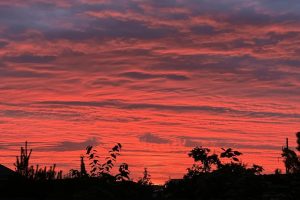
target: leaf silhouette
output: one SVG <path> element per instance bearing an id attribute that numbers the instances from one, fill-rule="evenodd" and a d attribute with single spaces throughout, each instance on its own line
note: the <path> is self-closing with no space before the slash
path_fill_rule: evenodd
<path id="1" fill-rule="evenodd" d="M 239 161 L 239 159 L 235 157 L 232 158 L 232 159 L 237 162 Z"/>
<path id="2" fill-rule="evenodd" d="M 112 156 L 115 160 L 116 159 L 116 155 L 115 154 L 111 154 L 111 158 Z"/>
<path id="3" fill-rule="evenodd" d="M 89 146 L 86 147 L 86 151 L 87 150 L 86 154 L 90 154 L 91 151 L 93 147 L 89 145 Z"/>
<path id="4" fill-rule="evenodd" d="M 241 155 L 242 155 L 242 153 L 238 151 L 234 151 L 234 154 L 238 156 Z"/>
<path id="5" fill-rule="evenodd" d="M 122 147 L 121 143 L 118 143 L 119 148 L 123 148 Z"/>
<path id="6" fill-rule="evenodd" d="M 112 162 L 113 161 L 109 160 L 107 162 L 108 166 L 110 164 L 112 164 Z"/>
<path id="7" fill-rule="evenodd" d="M 89 159 L 93 159 L 94 158 L 94 154 L 90 154 Z"/>

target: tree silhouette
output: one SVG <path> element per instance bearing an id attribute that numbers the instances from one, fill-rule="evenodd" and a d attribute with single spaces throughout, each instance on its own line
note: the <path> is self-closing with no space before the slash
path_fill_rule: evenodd
<path id="1" fill-rule="evenodd" d="M 138 183 L 142 185 L 152 185 L 151 178 L 151 176 L 148 171 L 147 168 L 144 168 L 143 177 L 138 180 Z"/>
<path id="2" fill-rule="evenodd" d="M 195 160 L 193 165 L 183 179 L 171 179 L 164 186 L 153 185 L 151 182 L 151 176 L 146 168 L 144 168 L 143 176 L 136 182 L 131 181 L 129 167 L 127 163 L 122 163 L 119 167 L 119 171 L 117 175 L 113 176 L 111 172 L 121 151 L 122 146 L 118 143 L 110 150 L 108 156 L 101 159 L 98 155 L 97 150 L 90 146 L 86 147 L 86 155 L 80 157 L 80 166 L 79 170 L 70 170 L 69 175 L 64 177 L 65 179 L 58 181 L 51 181 L 55 179 L 62 179 L 62 172 L 56 172 L 56 164 L 49 167 L 29 166 L 32 150 L 28 150 L 27 141 L 21 149 L 20 154 L 17 158 L 15 164 L 17 172 L 27 179 L 13 179 L 6 182 L 0 179 L 0 199 L 10 197 L 13 199 L 18 199 L 23 196 L 29 199 L 67 199 L 74 197 L 77 199 L 94 199 L 98 198 L 107 199 L 216 199 L 261 199 L 261 197 L 266 197 L 266 199 L 299 199 L 299 180 L 300 176 L 293 174 L 300 173 L 300 163 L 299 158 L 295 152 L 287 147 L 282 149 L 282 154 L 286 166 L 290 175 L 281 174 L 280 170 L 276 170 L 276 175 L 267 175 L 257 176 L 263 172 L 263 167 L 254 164 L 250 167 L 243 163 L 239 157 L 242 153 L 231 148 L 225 149 L 223 147 L 221 152 L 217 154 L 212 152 L 209 148 L 199 147 L 193 148 L 187 155 Z M 91 176 L 87 171 L 85 162 L 86 158 L 91 167 Z M 12 192 L 7 192 L 7 196 L 3 197 L 1 195 L 6 192 L 7 188 L 11 188 Z M 299 140 L 299 131 L 297 135 Z"/>
<path id="3" fill-rule="evenodd" d="M 249 174 L 253 174 L 258 175 L 264 170 L 262 166 L 257 165 L 253 164 L 253 166 L 249 168 L 244 164 L 238 158 L 242 153 L 238 151 L 232 150 L 232 148 L 225 149 L 221 148 L 223 152 L 219 156 L 216 154 L 210 154 L 211 149 L 201 147 L 196 147 L 190 151 L 188 155 L 194 159 L 194 163 L 192 167 L 187 169 L 188 173 L 183 177 L 188 178 L 192 178 L 204 173 L 209 173 L 213 172 L 220 173 Z M 230 162 L 223 162 L 227 159 Z"/>
<path id="4" fill-rule="evenodd" d="M 16 163 L 14 163 L 14 165 L 16 168 L 16 172 L 25 177 L 28 177 L 29 175 L 29 161 L 31 156 L 32 150 L 33 149 L 28 150 L 28 144 L 26 140 L 25 145 L 25 147 L 21 147 L 20 150 L 20 156 L 17 156 L 16 159 Z"/>
<path id="5" fill-rule="evenodd" d="M 193 158 L 195 163 L 201 163 L 201 165 L 199 165 L 195 164 L 194 169 L 200 172 L 202 172 L 206 173 L 211 171 L 213 165 L 219 165 L 220 161 L 218 157 L 219 156 L 215 154 L 209 155 L 210 151 L 211 150 L 207 148 L 203 148 L 201 145 L 200 147 L 196 147 L 190 151 L 188 155 Z"/>

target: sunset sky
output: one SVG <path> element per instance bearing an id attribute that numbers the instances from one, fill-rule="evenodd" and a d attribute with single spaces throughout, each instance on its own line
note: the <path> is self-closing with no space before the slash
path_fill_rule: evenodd
<path id="1" fill-rule="evenodd" d="M 283 167 L 280 155 L 286 137 L 290 137 L 290 145 L 295 147 L 295 132 L 299 131 L 300 117 L 300 1 L 296 0 L 116 0 L 7 0 L 0 0 L 0 163 L 12 167 L 20 146 L 27 139 L 34 150 L 31 164 L 50 165 L 55 162 L 65 173 L 72 168 L 79 168 L 80 157 L 87 145 L 97 146 L 101 156 L 107 156 L 107 150 L 117 142 L 123 143 L 122 155 L 118 159 L 118 163 L 127 162 L 131 170 L 131 175 L 135 180 L 142 175 L 143 168 L 147 167 L 155 183 L 162 183 L 170 178 L 181 178 L 193 162 L 187 155 L 188 151 L 199 144 L 219 152 L 221 147 L 231 147 L 244 153 L 242 160 L 249 165 L 253 163 L 263 165 L 267 174 Z"/>

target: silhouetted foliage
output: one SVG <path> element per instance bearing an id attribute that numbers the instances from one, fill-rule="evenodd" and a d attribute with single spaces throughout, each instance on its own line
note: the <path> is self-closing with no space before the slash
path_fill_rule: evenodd
<path id="1" fill-rule="evenodd" d="M 282 174 L 282 170 L 277 168 L 278 169 L 275 169 L 274 173 L 275 175 L 279 175 Z"/>
<path id="2" fill-rule="evenodd" d="M 88 176 L 86 169 L 84 160 L 84 156 L 79 157 L 81 158 L 80 172 L 80 176 L 83 177 Z"/>
<path id="3" fill-rule="evenodd" d="M 234 151 L 230 148 L 227 149 L 221 148 L 223 151 L 220 155 L 221 158 L 228 158 L 235 162 L 239 162 L 238 156 L 242 155 L 242 153 L 238 151 Z"/>
<path id="4" fill-rule="evenodd" d="M 72 178 L 70 179 L 75 178 L 80 178 L 81 177 L 80 172 L 80 171 L 75 169 L 71 169 L 70 171 L 69 169 L 69 173 L 64 177 L 67 178 Z"/>
<path id="5" fill-rule="evenodd" d="M 130 180 L 129 173 L 130 175 L 129 167 L 127 163 L 122 163 L 119 167 L 119 174 L 118 174 L 115 176 L 117 181 L 128 181 Z"/>
<path id="6" fill-rule="evenodd" d="M 34 169 L 32 165 L 29 170 L 28 178 L 38 180 L 47 180 L 62 179 L 62 171 L 56 172 L 56 165 L 55 163 L 52 167 L 51 165 L 49 169 L 46 168 L 48 167 L 40 168 L 39 169 L 39 165 L 36 165 L 36 169 Z"/>
<path id="7" fill-rule="evenodd" d="M 102 163 L 102 169 L 101 167 L 102 173 L 110 174 L 110 171 L 113 167 L 115 162 L 116 162 L 117 157 L 118 155 L 119 157 L 120 153 L 122 147 L 123 146 L 119 143 L 115 145 L 109 152 L 110 155 L 105 158 L 106 162 L 105 161 L 103 165 Z"/>
<path id="8" fill-rule="evenodd" d="M 220 155 L 221 158 L 225 158 L 229 159 L 229 162 L 225 163 L 224 162 L 219 164 L 217 171 L 220 173 L 220 172 L 225 173 L 244 174 L 251 174 L 260 175 L 263 171 L 264 170 L 263 167 L 255 164 L 251 165 L 253 166 L 249 168 L 247 168 L 247 165 L 242 163 L 238 157 L 241 155 L 242 155 L 242 153 L 238 151 L 235 151 L 230 148 L 227 149 L 221 148 L 223 151 Z"/>
<path id="9" fill-rule="evenodd" d="M 94 177 L 99 176 L 100 172 L 99 171 L 101 167 L 101 165 L 99 161 L 99 157 L 97 154 L 96 156 L 97 150 L 92 147 L 94 146 L 87 146 L 86 149 L 86 153 L 90 162 L 89 165 L 91 169 L 90 172 L 90 176 Z"/>
<path id="10" fill-rule="evenodd" d="M 249 172 L 256 175 L 260 175 L 264 170 L 264 168 L 263 167 L 259 165 L 253 164 L 251 168 L 248 169 Z"/>
<path id="11" fill-rule="evenodd" d="M 29 179 L 42 180 L 47 180 L 62 179 L 62 171 L 56 172 L 56 164 L 55 164 L 48 169 L 46 168 L 48 167 L 40 168 L 38 164 L 34 169 L 34 166 L 29 166 L 31 156 L 32 152 L 32 149 L 28 150 L 28 143 L 26 140 L 25 145 L 25 147 L 21 147 L 20 150 L 20 156 L 16 156 L 16 163 L 13 164 L 16 168 L 16 172 L 22 176 Z"/>
<path id="12" fill-rule="evenodd" d="M 40 168 L 38 164 L 36 167 L 30 166 L 30 158 L 32 150 L 28 150 L 27 143 L 25 143 L 25 148 L 21 147 L 21 152 L 15 164 L 17 172 L 26 178 L 9 180 L 4 182 L 0 181 L 0 199 L 93 199 L 128 199 L 132 200 L 137 199 L 178 199 L 183 200 L 187 199 L 212 200 L 228 199 L 233 200 L 246 199 L 250 200 L 263 199 L 269 200 L 274 199 L 298 199 L 300 195 L 300 177 L 297 173 L 299 172 L 299 158 L 295 152 L 288 148 L 283 148 L 282 156 L 290 174 L 282 174 L 278 168 L 273 175 L 262 175 L 263 167 L 255 164 L 250 167 L 243 163 L 239 157 L 242 153 L 231 148 L 226 149 L 222 148 L 220 153 L 211 153 L 210 148 L 198 147 L 193 148 L 187 155 L 195 160 L 193 165 L 183 179 L 172 179 L 162 186 L 153 185 L 151 182 L 151 177 L 146 167 L 144 170 L 143 176 L 136 182 L 131 181 L 129 167 L 127 163 L 123 163 L 119 165 L 119 173 L 113 177 L 111 172 L 122 147 L 119 143 L 112 148 L 109 152 L 109 156 L 101 159 L 98 155 L 97 150 L 90 146 L 86 147 L 86 156 L 80 156 L 80 166 L 79 170 L 70 170 L 63 180 L 62 177 L 62 172 L 56 172 L 56 164 L 47 169 L 46 167 Z M 85 158 L 89 160 L 90 174 L 86 171 Z"/>
<path id="13" fill-rule="evenodd" d="M 110 173 L 110 172 L 113 167 L 116 160 L 118 155 L 119 157 L 122 146 L 120 143 L 117 143 L 109 152 L 109 156 L 106 157 L 103 164 L 102 162 L 101 164 L 100 158 L 97 154 L 97 150 L 92 147 L 94 146 L 87 146 L 86 150 L 86 154 L 90 162 L 89 164 L 91 169 L 90 172 L 90 176 L 93 177 L 103 178 L 110 179 L 113 177 Z"/>
<path id="14" fill-rule="evenodd" d="M 203 173 L 212 173 L 210 172 L 219 173 L 244 174 L 252 174 L 259 175 L 263 171 L 263 167 L 255 164 L 250 168 L 249 168 L 244 164 L 240 162 L 238 157 L 243 154 L 239 151 L 235 151 L 230 148 L 227 149 L 221 148 L 223 152 L 219 156 L 216 154 L 210 154 L 211 150 L 207 148 L 200 147 L 196 147 L 192 149 L 188 156 L 193 158 L 195 163 L 191 166 L 193 167 L 187 169 L 187 174 L 183 177 L 189 179 L 200 176 Z M 226 159 L 230 162 L 223 162 L 227 160 Z"/>
<path id="15" fill-rule="evenodd" d="M 144 185 L 152 185 L 151 178 L 151 176 L 148 171 L 147 168 L 144 168 L 143 177 L 141 177 L 138 181 L 139 184 Z"/>
<path id="16" fill-rule="evenodd" d="M 191 170 L 198 170 L 196 171 L 205 173 L 210 172 L 213 166 L 214 165 L 218 165 L 220 161 L 219 160 L 218 156 L 215 154 L 213 154 L 209 155 L 210 151 L 210 149 L 206 148 L 204 148 L 200 146 L 201 147 L 196 147 L 193 149 L 191 151 L 188 155 L 194 159 L 194 162 L 197 164 L 194 164 Z M 198 163 L 200 162 L 201 164 L 199 165 Z"/>
<path id="17" fill-rule="evenodd" d="M 286 169 L 286 173 L 289 174 L 291 174 L 300 173 L 300 159 L 296 152 L 289 148 L 288 143 L 288 137 L 287 140 L 287 146 L 282 148 L 282 152 L 281 156 L 282 156 L 284 160 L 283 161 Z M 296 133 L 297 141 L 297 145 L 299 145 L 295 148 L 300 151 L 300 132 L 298 132 Z"/>
<path id="18" fill-rule="evenodd" d="M 14 165 L 16 168 L 16 172 L 25 177 L 28 177 L 29 175 L 29 162 L 32 151 L 32 149 L 28 150 L 28 144 L 26 140 L 25 145 L 25 147 L 21 147 L 20 150 L 20 156 L 17 156 L 16 159 L 16 163 L 14 163 Z"/>
<path id="19" fill-rule="evenodd" d="M 300 151 L 300 132 L 297 132 L 296 135 L 297 139 L 297 143 L 298 147 L 297 145 L 297 150 Z"/>
<path id="20" fill-rule="evenodd" d="M 287 170 L 286 172 L 289 173 L 299 173 L 300 171 L 300 162 L 298 157 L 296 153 L 292 150 L 286 147 L 282 149 L 282 156 L 284 159 L 284 163 Z"/>
<path id="21" fill-rule="evenodd" d="M 69 178 L 76 178 L 89 177 L 89 174 L 87 173 L 85 164 L 84 160 L 84 156 L 81 156 L 80 159 L 80 171 L 75 169 L 71 169 L 67 175 L 64 177 Z"/>

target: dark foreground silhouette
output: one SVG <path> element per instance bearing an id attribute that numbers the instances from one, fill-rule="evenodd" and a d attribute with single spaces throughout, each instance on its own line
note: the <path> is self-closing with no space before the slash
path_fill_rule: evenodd
<path id="1" fill-rule="evenodd" d="M 189 180 L 186 179 L 170 181 L 164 186 L 142 185 L 131 181 L 121 182 L 108 182 L 94 178 L 67 179 L 46 181 L 20 180 L 13 180 L 1 182 L 0 186 L 1 194 L 1 200 L 10 199 L 79 199 L 105 199 L 109 200 L 126 199 L 203 199 L 238 199 L 247 199 L 251 200 L 264 199 L 268 200 L 275 199 L 282 200 L 299 199 L 300 195 L 300 177 L 295 175 L 268 175 L 252 176 L 246 175 L 242 176 L 238 175 L 214 174 L 204 174 Z"/>
<path id="2" fill-rule="evenodd" d="M 27 142 L 21 149 L 20 154 L 17 158 L 15 163 L 16 171 L 14 172 L 0 165 L 0 200 L 13 199 L 17 200 L 46 199 L 52 200 L 59 199 L 103 199 L 107 200 L 128 199 L 174 199 L 182 200 L 186 199 L 221 200 L 241 200 L 296 200 L 300 199 L 300 160 L 296 152 L 289 148 L 288 144 L 282 150 L 282 155 L 286 169 L 286 173 L 282 175 L 280 170 L 276 170 L 274 174 L 262 175 L 263 167 L 255 164 L 249 167 L 242 163 L 239 158 L 242 153 L 234 150 L 230 148 L 226 149 L 222 149 L 222 153 L 218 154 L 212 153 L 210 149 L 202 147 L 196 147 L 189 152 L 188 156 L 194 159 L 194 165 L 186 170 L 187 172 L 182 179 L 168 180 L 164 186 L 159 186 L 151 184 L 151 176 L 146 168 L 142 177 L 137 182 L 131 181 L 129 166 L 125 163 L 119 164 L 119 173 L 114 175 L 110 172 L 113 167 L 122 148 L 121 144 L 116 144 L 108 153 L 108 155 L 102 163 L 96 149 L 91 146 L 87 146 L 85 156 L 81 156 L 80 169 L 76 170 L 72 169 L 67 175 L 63 176 L 61 171 L 55 171 L 55 164 L 49 168 L 36 166 L 30 166 L 29 162 L 32 150 L 27 150 Z M 300 150 L 300 133 L 297 133 L 298 141 L 298 145 L 297 149 Z"/>

